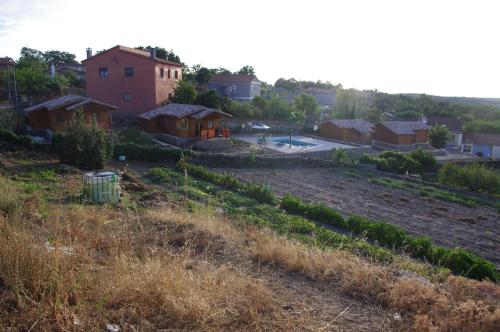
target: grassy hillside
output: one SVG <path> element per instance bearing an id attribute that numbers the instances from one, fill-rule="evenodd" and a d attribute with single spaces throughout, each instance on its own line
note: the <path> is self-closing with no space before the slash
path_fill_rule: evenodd
<path id="1" fill-rule="evenodd" d="M 403 257 L 384 263 L 351 250 L 308 244 L 282 231 L 287 226 L 279 215 L 254 215 L 262 222 L 250 223 L 227 204 L 233 199 L 244 205 L 250 203 L 228 191 L 199 190 L 207 183 L 185 185 L 183 175 L 171 170 L 151 172 L 148 165 L 142 164 L 126 172 L 123 179 L 124 195 L 120 206 L 90 206 L 80 197 L 81 179 L 77 171 L 60 168 L 48 155 L 16 153 L 1 156 L 0 195 L 0 330 L 104 330 L 107 324 L 119 326 L 122 331 L 167 329 L 180 330 L 340 330 L 348 331 L 401 330 L 471 330 L 494 331 L 500 321 L 500 286 L 490 282 L 473 280 L 441 273 L 424 264 Z M 270 220 L 282 220 L 281 228 L 271 228 Z"/>

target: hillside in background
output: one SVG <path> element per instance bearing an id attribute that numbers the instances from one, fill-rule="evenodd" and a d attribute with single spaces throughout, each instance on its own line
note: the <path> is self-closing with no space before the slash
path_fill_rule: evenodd
<path id="1" fill-rule="evenodd" d="M 480 105 L 485 106 L 489 106 L 500 107 L 500 98 L 489 98 L 471 97 L 467 97 L 441 96 L 427 95 L 437 101 L 442 102 L 453 104 L 465 105 L 476 106 Z M 421 94 L 411 94 L 405 94 L 405 95 L 417 97 Z"/>

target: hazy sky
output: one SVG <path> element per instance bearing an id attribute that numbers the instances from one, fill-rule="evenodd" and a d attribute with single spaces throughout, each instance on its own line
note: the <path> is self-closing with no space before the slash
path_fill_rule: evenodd
<path id="1" fill-rule="evenodd" d="M 233 71 L 247 64 L 254 66 L 260 79 L 272 83 L 279 77 L 313 80 L 327 80 L 360 89 L 376 89 L 387 92 L 408 92 L 463 96 L 500 97 L 500 0 L 472 0 L 467 1 L 451 0 L 394 0 L 339 1 L 327 0 L 288 1 L 266 0 L 197 0 L 129 1 L 87 0 L 83 1 L 61 0 L 0 0 L 0 55 L 18 58 L 21 47 L 26 46 L 44 51 L 54 49 L 75 53 L 78 59 L 84 59 L 86 47 L 101 50 L 120 44 L 127 46 L 156 45 L 174 50 L 187 65 L 201 64 L 208 67 L 223 66 Z"/>

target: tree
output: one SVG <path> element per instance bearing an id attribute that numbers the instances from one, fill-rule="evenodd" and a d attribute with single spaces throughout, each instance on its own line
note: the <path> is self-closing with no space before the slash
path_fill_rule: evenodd
<path id="1" fill-rule="evenodd" d="M 45 63 L 49 65 L 54 65 L 57 67 L 61 65 L 73 63 L 75 63 L 76 56 L 75 55 L 68 52 L 53 50 L 45 52 L 44 52 L 42 56 L 44 60 Z"/>
<path id="2" fill-rule="evenodd" d="M 21 57 L 15 69 L 16 73 L 16 78 L 18 89 L 21 94 L 25 94 L 29 96 L 39 97 L 54 96 L 61 96 L 70 85 L 70 81 L 64 76 L 57 76 L 53 78 L 47 75 L 47 65 L 41 60 L 34 57 Z"/>
<path id="3" fill-rule="evenodd" d="M 213 70 L 211 70 L 205 67 L 200 67 L 202 68 L 199 68 L 195 76 L 195 79 L 197 83 L 201 85 L 206 84 L 207 84 L 210 79 L 213 75 Z"/>
<path id="4" fill-rule="evenodd" d="M 299 110 L 303 112 L 307 116 L 314 116 L 318 114 L 319 108 L 313 96 L 306 94 L 302 93 L 295 97 L 293 102 L 295 107 Z"/>
<path id="5" fill-rule="evenodd" d="M 97 125 L 98 124 L 94 116 L 91 123 L 86 123 L 83 111 L 77 110 L 67 125 L 63 134 L 57 134 L 54 138 L 53 143 L 62 163 L 73 165 L 85 169 L 97 170 L 102 169 L 110 158 L 112 153 L 109 137 L 105 131 Z"/>
<path id="6" fill-rule="evenodd" d="M 444 125 L 436 125 L 431 128 L 431 129 L 429 133 L 429 140 L 431 145 L 436 148 L 440 149 L 444 147 L 450 135 L 450 133 L 448 127 Z"/>
<path id="7" fill-rule="evenodd" d="M 42 61 L 37 58 L 29 56 L 31 57 L 21 57 L 15 69 L 17 85 L 20 93 L 32 96 L 45 96 L 49 91 L 49 78 L 46 74 L 46 67 Z"/>
<path id="8" fill-rule="evenodd" d="M 171 101 L 175 103 L 188 104 L 194 104 L 196 100 L 197 96 L 197 93 L 194 85 L 190 81 L 186 81 L 182 80 L 181 82 L 180 80 L 174 91 L 174 95 L 171 99 Z"/>
<path id="9" fill-rule="evenodd" d="M 289 119 L 293 113 L 294 109 L 288 102 L 279 97 L 275 96 L 266 102 L 265 108 L 263 111 L 263 116 L 269 119 Z"/>
<path id="10" fill-rule="evenodd" d="M 214 69 L 214 74 L 219 75 L 225 75 L 232 74 L 231 71 L 223 67 L 218 67 L 220 68 Z"/>
<path id="11" fill-rule="evenodd" d="M 266 99 L 260 96 L 257 96 L 253 98 L 252 101 L 253 106 L 262 110 L 265 108 L 266 104 Z"/>
<path id="12" fill-rule="evenodd" d="M 246 75 L 255 75 L 255 71 L 253 67 L 251 66 L 247 65 L 243 67 L 235 74 Z"/>
<path id="13" fill-rule="evenodd" d="M 236 117 L 241 118 L 253 118 L 255 115 L 255 109 L 252 105 L 252 104 L 245 102 L 232 102 L 231 105 L 229 112 L 230 113 Z"/>
<path id="14" fill-rule="evenodd" d="M 43 52 L 42 52 L 38 50 L 26 47 L 23 47 L 21 50 L 21 58 L 27 58 L 34 59 L 43 60 Z"/>
<path id="15" fill-rule="evenodd" d="M 207 91 L 202 93 L 197 96 L 195 103 L 201 105 L 202 105 L 206 107 L 217 109 L 221 109 L 222 104 L 223 102 L 223 98 L 217 91 L 213 90 L 209 90 Z"/>
<path id="16" fill-rule="evenodd" d="M 152 48 L 156 49 L 156 57 L 160 59 L 166 60 L 178 63 L 182 63 L 179 56 L 175 54 L 173 50 L 168 51 L 168 50 L 162 47 L 156 46 L 155 47 L 149 46 L 143 47 L 145 46 L 137 46 L 139 47 L 134 47 L 137 49 L 150 52 Z"/>

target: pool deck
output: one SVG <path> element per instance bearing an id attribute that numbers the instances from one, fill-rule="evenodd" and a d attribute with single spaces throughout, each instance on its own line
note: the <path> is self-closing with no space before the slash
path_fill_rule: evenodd
<path id="1" fill-rule="evenodd" d="M 277 139 L 289 139 L 289 136 L 284 135 L 266 136 L 266 144 L 259 144 L 259 139 L 263 137 L 263 135 L 254 134 L 256 135 L 233 135 L 233 138 L 252 144 L 253 144 L 277 151 L 283 153 L 303 153 L 325 151 L 341 148 L 348 149 L 356 148 L 356 146 L 344 144 L 313 138 L 297 135 L 292 135 L 292 140 L 296 140 L 309 143 L 315 144 L 315 146 L 308 147 L 292 146 L 288 144 L 279 145 L 271 141 Z"/>

